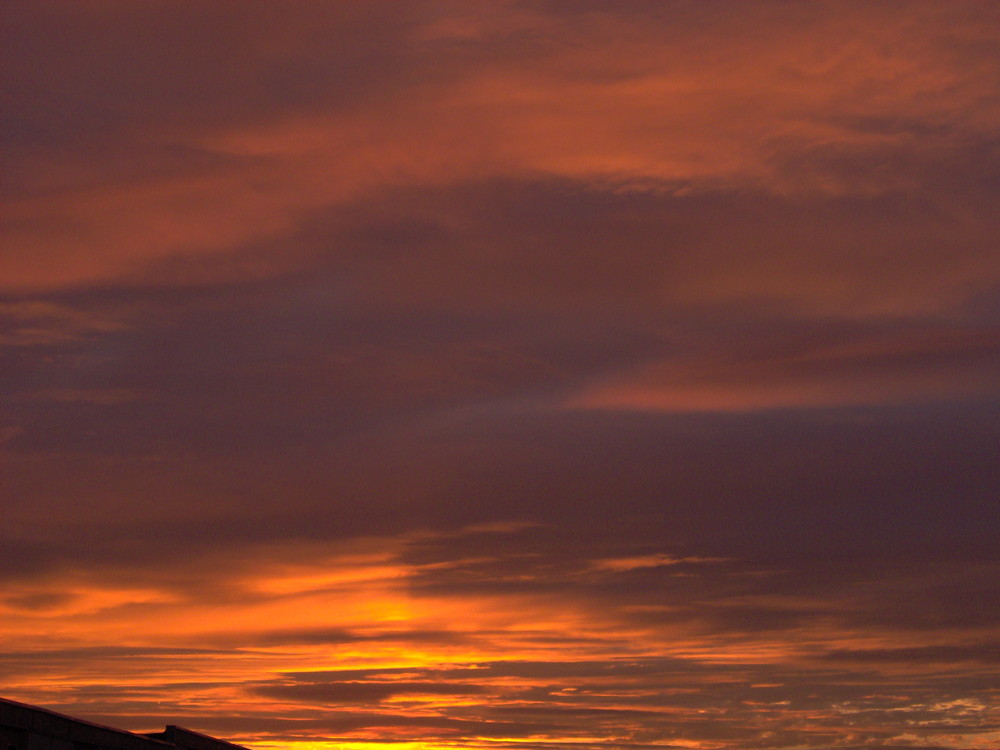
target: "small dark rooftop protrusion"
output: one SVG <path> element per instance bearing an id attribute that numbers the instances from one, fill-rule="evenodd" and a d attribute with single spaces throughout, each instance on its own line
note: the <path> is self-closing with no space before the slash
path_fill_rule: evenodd
<path id="1" fill-rule="evenodd" d="M 243 746 L 169 724 L 163 732 L 135 733 L 75 718 L 44 708 L 0 698 L 0 750 L 248 750 Z"/>

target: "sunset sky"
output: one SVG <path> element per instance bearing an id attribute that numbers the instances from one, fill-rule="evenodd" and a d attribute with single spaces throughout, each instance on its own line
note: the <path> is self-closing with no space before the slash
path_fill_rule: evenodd
<path id="1" fill-rule="evenodd" d="M 763 750 L 879 748 L 986 750 L 1000 743 L 1000 2 L 981 0 L 2 0 L 0 292 L 0 695 L 135 732 L 177 724 L 262 750 Z"/>

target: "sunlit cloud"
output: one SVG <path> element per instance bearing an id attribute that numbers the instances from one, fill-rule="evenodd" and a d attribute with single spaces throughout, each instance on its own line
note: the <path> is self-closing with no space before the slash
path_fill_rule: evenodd
<path id="1" fill-rule="evenodd" d="M 636 557 L 603 559 L 592 562 L 591 567 L 596 570 L 614 572 L 623 572 L 645 568 L 654 568 L 677 565 L 684 563 L 695 564 L 724 562 L 724 558 L 702 558 L 674 557 L 663 554 Z"/>
<path id="2" fill-rule="evenodd" d="M 586 408 L 624 408 L 672 411 L 737 410 L 788 407 L 862 405 L 917 402 L 995 394 L 999 363 L 995 355 L 1000 339 L 996 330 L 947 330 L 914 332 L 890 338 L 854 341 L 829 347 L 807 344 L 788 354 L 756 356 L 753 352 L 722 358 L 716 355 L 648 365 L 637 372 L 611 378 L 608 382 L 587 387 L 582 393 L 571 398 L 569 405 Z"/>
<path id="3" fill-rule="evenodd" d="M 400 34 L 411 37 L 399 65 L 412 65 L 425 76 L 415 86 L 390 78 L 385 95 L 360 98 L 352 107 L 337 106 L 338 81 L 319 77 L 316 100 L 295 102 L 262 118 L 222 117 L 195 125 L 153 122 L 146 102 L 130 101 L 148 129 L 144 148 L 171 164 L 185 148 L 190 163 L 164 170 L 154 162 L 146 171 L 111 184 L 79 178 L 58 193 L 41 191 L 10 205 L 7 284 L 34 288 L 129 277 L 159 259 L 231 252 L 255 243 L 278 245 L 311 213 L 395 185 L 441 186 L 497 178 L 551 177 L 576 181 L 600 190 L 661 190 L 670 194 L 740 189 L 801 193 L 867 195 L 916 190 L 923 178 L 910 167 L 907 153 L 944 154 L 995 131 L 1000 113 L 982 104 L 988 59 L 956 60 L 950 40 L 930 31 L 950 22 L 953 37 L 972 45 L 990 36 L 962 11 L 919 6 L 915 25 L 881 8 L 856 8 L 837 17 L 816 9 L 797 19 L 745 8 L 731 18 L 684 9 L 676 21 L 660 13 L 651 23 L 638 24 L 626 13 L 527 13 L 515 24 L 497 11 L 451 16 L 445 7 Z M 887 155 L 900 160 L 901 169 L 880 168 L 870 163 Z M 285 249 L 271 263 L 276 272 L 296 261 Z M 244 43 L 266 33 L 251 20 Z M 336 34 L 342 14 L 330 12 L 330 32 Z M 481 48 L 454 39 L 472 34 Z M 757 24 L 755 34 L 739 34 L 747 23 Z M 294 13 L 278 25 L 297 28 Z M 317 61 L 316 76 L 330 75 Z"/>

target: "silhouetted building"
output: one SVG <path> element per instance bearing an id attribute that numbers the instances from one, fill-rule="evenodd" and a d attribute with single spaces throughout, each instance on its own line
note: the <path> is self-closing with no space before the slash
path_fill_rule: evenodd
<path id="1" fill-rule="evenodd" d="M 0 750 L 248 750 L 241 746 L 172 725 L 159 732 L 142 734 L 108 727 L 67 716 L 42 708 L 0 698 Z"/>

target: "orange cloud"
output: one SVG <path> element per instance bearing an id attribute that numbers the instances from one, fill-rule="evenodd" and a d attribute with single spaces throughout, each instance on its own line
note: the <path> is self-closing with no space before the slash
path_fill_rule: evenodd
<path id="1" fill-rule="evenodd" d="M 287 107 L 263 118 L 226 119 L 201 125 L 150 119 L 139 123 L 147 143 L 121 145 L 144 156 L 168 145 L 190 149 L 192 163 L 164 174 L 154 160 L 146 172 L 109 182 L 91 178 L 101 165 L 57 191 L 40 191 L 7 204 L 7 289 L 37 290 L 133 277 L 162 259 L 227 254 L 258 244 L 270 245 L 271 273 L 298 263 L 286 240 L 309 215 L 394 186 L 434 187 L 501 178 L 572 180 L 597 191 L 648 191 L 679 195 L 751 190 L 798 196 L 871 196 L 920 190 L 923 178 L 906 162 L 934 157 L 995 131 L 1000 113 L 982 105 L 984 88 L 990 86 L 986 62 L 957 58 L 953 39 L 970 46 L 990 33 L 967 17 L 963 7 L 916 6 L 912 23 L 879 8 L 854 8 L 836 16 L 813 8 L 802 18 L 776 18 L 747 7 L 731 18 L 694 16 L 683 31 L 660 13 L 644 25 L 612 12 L 572 14 L 527 13 L 514 24 L 504 11 L 462 12 L 443 4 L 434 16 L 408 29 L 410 64 L 427 74 L 422 81 L 404 87 L 405 66 L 391 72 L 400 79 L 391 93 L 338 106 Z M 769 255 L 759 264 L 787 285 L 782 255 Z M 532 40 L 523 60 L 509 53 L 523 37 Z M 461 41 L 470 34 L 486 47 L 483 53 Z M 904 167 L 877 166 L 886 153 Z M 949 38 L 934 32 L 945 23 Z"/>
<path id="2" fill-rule="evenodd" d="M 946 330 L 918 332 L 896 338 L 876 338 L 835 346 L 808 346 L 790 356 L 705 356 L 653 364 L 587 387 L 569 399 L 568 407 L 678 411 L 754 410 L 775 408 L 886 404 L 968 398 L 995 393 L 997 376 L 995 352 L 1000 340 L 995 332 Z"/>

